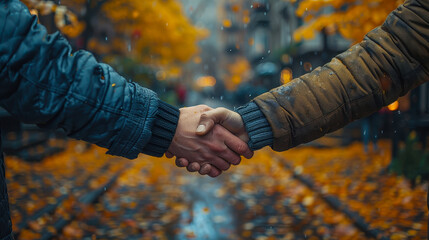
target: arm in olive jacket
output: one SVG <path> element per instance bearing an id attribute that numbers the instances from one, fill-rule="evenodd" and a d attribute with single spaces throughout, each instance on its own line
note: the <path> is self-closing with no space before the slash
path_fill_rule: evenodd
<path id="1" fill-rule="evenodd" d="M 405 95 L 408 91 L 429 80 L 429 1 L 423 0 L 411 0 L 406 2 L 390 14 L 383 25 L 375 29 L 366 35 L 363 41 L 336 57 L 330 62 L 301 77 L 256 98 L 247 105 L 237 110 L 243 118 L 254 149 L 269 145 L 275 150 L 282 151 L 313 140 L 342 127 L 354 120 L 364 117 L 395 101 L 399 97 Z M 266 118 L 270 127 L 267 131 L 261 132 L 260 127 Z M 255 128 L 255 121 L 260 121 L 259 127 Z"/>

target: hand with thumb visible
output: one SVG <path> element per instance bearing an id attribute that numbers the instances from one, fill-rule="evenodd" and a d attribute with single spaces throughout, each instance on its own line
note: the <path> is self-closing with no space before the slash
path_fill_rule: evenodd
<path id="1" fill-rule="evenodd" d="M 242 119 L 240 115 L 233 111 L 229 110 L 225 108 L 217 108 L 205 112 L 201 114 L 200 119 L 198 126 L 196 130 L 196 135 L 203 136 L 210 132 L 216 124 L 219 124 L 245 142 L 248 142 L 249 138 L 247 133 Z M 191 163 L 193 169 L 198 169 L 199 173 L 203 175 L 207 174 L 213 171 L 211 164 L 205 164 L 202 166 L 195 166 L 199 163 Z M 177 158 L 176 161 L 176 165 L 180 167 L 189 167 L 189 161 L 184 158 Z M 253 153 L 244 155 L 244 157 L 249 158 L 253 157 Z M 235 165 L 239 164 L 239 161 L 237 164 L 233 164 Z"/>

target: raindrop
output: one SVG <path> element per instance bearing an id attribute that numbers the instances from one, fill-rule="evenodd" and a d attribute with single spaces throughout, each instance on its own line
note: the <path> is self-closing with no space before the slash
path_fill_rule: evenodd
<path id="1" fill-rule="evenodd" d="M 221 26 L 220 29 L 223 30 L 224 30 L 223 26 Z"/>
<path id="2" fill-rule="evenodd" d="M 106 187 L 104 187 L 104 191 L 106 191 Z"/>
<path id="3" fill-rule="evenodd" d="M 329 75 L 333 75 L 335 73 L 331 72 L 330 71 Z"/>
<path id="4" fill-rule="evenodd" d="M 59 189 L 61 193 L 62 195 L 63 193 L 63 195 L 67 193 L 67 188 L 66 188 L 62 186 L 63 187 L 59 187 L 61 188 Z"/>
<path id="5" fill-rule="evenodd" d="M 253 8 L 253 4 L 249 7 L 252 8 Z"/>
<path id="6" fill-rule="evenodd" d="M 366 133 L 366 129 L 363 133 L 363 135 L 366 135 L 367 131 Z"/>
<path id="7" fill-rule="evenodd" d="M 265 11 L 264 13 L 265 17 L 267 14 Z"/>
<path id="8" fill-rule="evenodd" d="M 264 60 L 264 57 L 261 57 L 262 60 Z"/>
<path id="9" fill-rule="evenodd" d="M 381 131 L 382 135 L 384 132 L 382 129 Z"/>
<path id="10" fill-rule="evenodd" d="M 105 41 L 108 41 L 108 37 L 106 35 L 105 37 Z"/>
<path id="11" fill-rule="evenodd" d="M 308 11 L 308 8 L 306 8 L 305 11 Z"/>
<path id="12" fill-rule="evenodd" d="M 127 47 L 128 52 L 131 52 L 131 44 L 128 44 Z"/>
<path id="13" fill-rule="evenodd" d="M 300 60 L 300 66 L 304 65 L 303 64 L 302 60 L 301 62 Z"/>
<path id="14" fill-rule="evenodd" d="M 167 21 L 166 26 L 168 26 L 168 22 Z"/>
<path id="15" fill-rule="evenodd" d="M 401 114 L 401 111 L 399 109 L 398 114 Z"/>
<path id="16" fill-rule="evenodd" d="M 268 52 L 269 55 L 271 52 L 271 50 L 266 51 Z"/>
<path id="17" fill-rule="evenodd" d="M 220 100 L 222 101 L 224 97 L 222 96 L 220 96 Z"/>
<path id="18" fill-rule="evenodd" d="M 247 95 L 250 97 L 253 95 L 251 94 Z"/>
<path id="19" fill-rule="evenodd" d="M 164 87 L 163 92 L 166 92 L 166 88 L 165 89 Z"/>

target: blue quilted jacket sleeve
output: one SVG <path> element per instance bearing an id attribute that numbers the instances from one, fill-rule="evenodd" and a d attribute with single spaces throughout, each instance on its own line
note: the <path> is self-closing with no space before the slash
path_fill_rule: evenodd
<path id="1" fill-rule="evenodd" d="M 109 149 L 109 154 L 122 156 L 133 159 L 141 152 L 149 155 L 160 156 L 167 150 L 174 135 L 179 115 L 178 109 L 160 101 L 155 93 L 132 82 L 127 81 L 113 70 L 110 66 L 97 62 L 90 52 L 80 51 L 73 53 L 69 44 L 59 33 L 48 35 L 44 27 L 37 23 L 37 18 L 31 15 L 26 7 L 17 0 L 0 0 L 0 105 L 22 121 L 28 123 L 34 123 L 46 128 L 63 128 L 70 137 L 87 141 Z"/>

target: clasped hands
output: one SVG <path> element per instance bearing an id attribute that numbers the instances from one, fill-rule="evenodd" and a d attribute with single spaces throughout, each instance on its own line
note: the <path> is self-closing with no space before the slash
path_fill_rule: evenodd
<path id="1" fill-rule="evenodd" d="M 197 106 L 181 108 L 179 119 L 175 134 L 171 144 L 165 155 L 170 158 L 176 156 L 176 165 L 179 167 L 186 167 L 188 171 L 193 172 L 197 171 L 201 174 L 216 177 L 230 168 L 231 164 L 238 165 L 241 160 L 241 155 L 249 159 L 254 155 L 252 151 L 247 144 L 249 138 L 240 115 L 237 113 L 224 108 L 219 108 L 213 109 L 205 105 L 199 105 Z"/>

